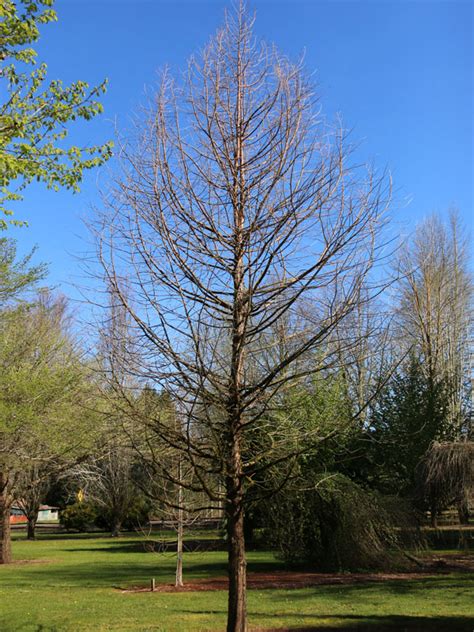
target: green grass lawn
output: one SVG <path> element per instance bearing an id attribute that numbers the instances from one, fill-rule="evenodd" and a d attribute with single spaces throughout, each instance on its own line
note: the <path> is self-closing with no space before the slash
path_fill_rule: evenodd
<path id="1" fill-rule="evenodd" d="M 147 553 L 143 551 L 142 537 L 132 536 L 115 539 L 100 537 L 44 536 L 34 543 L 19 539 L 14 542 L 14 556 L 18 563 L 0 568 L 0 631 L 5 632 L 45 632 L 118 630 L 122 631 L 187 632 L 225 629 L 226 592 L 154 593 L 122 593 L 115 588 L 147 583 L 152 576 L 158 581 L 172 582 L 175 557 L 170 553 Z M 372 583 L 342 586 L 324 586 L 295 590 L 249 590 L 249 617 L 252 630 L 284 628 L 298 629 L 357 630 L 434 630 L 449 632 L 473 630 L 472 606 L 474 602 L 473 575 L 451 574 L 400 582 Z M 205 553 L 190 553 L 185 556 L 185 579 L 225 574 L 225 552 L 209 552 Z M 269 552 L 251 552 L 249 556 L 249 571 L 276 570 L 283 567 Z"/>

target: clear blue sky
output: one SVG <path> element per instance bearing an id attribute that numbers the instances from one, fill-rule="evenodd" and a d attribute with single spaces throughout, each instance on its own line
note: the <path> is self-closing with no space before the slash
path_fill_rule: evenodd
<path id="1" fill-rule="evenodd" d="M 469 1 L 378 1 L 254 0 L 247 4 L 257 12 L 256 35 L 275 43 L 279 49 L 295 59 L 305 50 L 306 69 L 315 73 L 325 114 L 330 117 L 340 111 L 347 127 L 353 128 L 353 141 L 362 141 L 361 155 L 392 171 L 397 199 L 392 211 L 399 231 L 410 232 L 421 217 L 435 210 L 443 212 L 455 204 L 471 230 L 473 222 L 473 3 Z M 204 44 L 221 23 L 224 9 L 232 3 L 222 0 L 56 0 L 59 22 L 44 27 L 38 49 L 41 60 L 47 61 L 50 77 L 69 82 L 80 78 L 96 84 L 107 76 L 110 88 L 104 100 L 105 114 L 99 119 L 71 128 L 71 141 L 92 144 L 113 138 L 115 121 L 120 129 L 127 126 L 130 114 L 138 108 L 146 87 L 155 84 L 157 70 L 167 63 L 174 69 L 182 68 L 189 55 Z M 39 259 L 50 263 L 51 281 L 73 296 L 77 293 L 67 284 L 74 279 L 77 262 L 74 257 L 86 249 L 87 233 L 79 217 L 90 214 L 91 207 L 101 203 L 96 183 L 106 184 L 106 172 L 89 174 L 79 195 L 63 192 L 56 194 L 35 186 L 26 190 L 25 201 L 17 206 L 17 216 L 29 220 L 30 228 L 8 232 L 18 239 L 22 252 L 37 243 Z"/>

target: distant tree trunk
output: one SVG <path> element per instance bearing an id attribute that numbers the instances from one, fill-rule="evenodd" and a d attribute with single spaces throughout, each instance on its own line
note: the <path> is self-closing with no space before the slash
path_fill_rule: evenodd
<path id="1" fill-rule="evenodd" d="M 27 539 L 30 540 L 35 540 L 36 532 L 35 532 L 37 520 L 37 514 L 38 516 L 37 512 L 34 516 L 28 516 L 27 519 L 28 520 L 27 525 Z"/>
<path id="2" fill-rule="evenodd" d="M 27 520 L 27 540 L 35 540 L 36 532 L 36 526 L 38 518 L 39 512 L 40 504 L 38 500 L 39 494 L 32 493 L 25 503 L 22 502 L 21 506 L 25 516 Z"/>
<path id="3" fill-rule="evenodd" d="M 458 504 L 457 508 L 459 521 L 459 525 L 469 525 L 469 505 L 468 500 L 465 496 Z"/>
<path id="4" fill-rule="evenodd" d="M 183 523 L 179 522 L 178 526 L 177 543 L 177 562 L 176 567 L 175 586 L 183 586 Z"/>
<path id="5" fill-rule="evenodd" d="M 11 504 L 7 492 L 7 481 L 8 475 L 4 471 L 0 471 L 0 564 L 8 564 L 12 562 L 11 542 L 10 531 L 10 508 Z"/>
<path id="6" fill-rule="evenodd" d="M 179 485 L 178 494 L 178 519 L 177 542 L 177 560 L 176 567 L 175 586 L 183 586 L 183 539 L 184 523 L 183 496 L 183 490 L 182 485 Z M 179 462 L 178 467 L 179 480 L 181 480 L 181 462 Z"/>
<path id="7" fill-rule="evenodd" d="M 431 527 L 433 528 L 437 528 L 438 524 L 438 514 L 436 506 L 432 506 L 430 512 L 430 517 Z"/>
<path id="8" fill-rule="evenodd" d="M 111 537 L 117 537 L 120 535 L 121 527 L 121 520 L 119 519 L 115 519 L 112 524 L 111 535 Z"/>

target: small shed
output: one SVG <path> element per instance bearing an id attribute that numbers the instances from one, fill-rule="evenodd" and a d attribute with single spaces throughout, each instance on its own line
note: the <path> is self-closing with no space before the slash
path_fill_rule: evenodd
<path id="1" fill-rule="evenodd" d="M 59 520 L 59 508 L 57 507 L 46 505 L 41 505 L 39 510 L 37 522 L 51 522 Z"/>

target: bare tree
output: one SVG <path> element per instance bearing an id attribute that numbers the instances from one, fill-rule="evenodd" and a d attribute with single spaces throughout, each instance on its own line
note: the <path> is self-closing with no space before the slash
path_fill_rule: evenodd
<path id="1" fill-rule="evenodd" d="M 179 452 L 172 457 L 170 450 L 165 448 L 160 450 L 160 464 L 166 463 L 166 468 L 174 473 L 178 482 L 172 483 L 164 477 L 156 466 L 156 452 L 154 457 L 140 449 L 139 453 L 142 458 L 142 467 L 137 478 L 138 484 L 143 492 L 154 504 L 153 517 L 160 519 L 162 524 L 174 529 L 176 533 L 176 556 L 175 587 L 183 586 L 183 566 L 185 547 L 184 535 L 187 530 L 201 521 L 204 515 L 199 509 L 204 504 L 197 494 L 188 490 L 183 483 L 186 482 L 186 487 L 192 486 L 193 469 L 184 460 Z"/>
<path id="2" fill-rule="evenodd" d="M 441 383 L 448 396 L 448 408 L 446 418 L 445 438 L 456 439 L 465 431 L 468 414 L 468 399 L 467 392 L 471 377 L 469 340 L 472 321 L 472 303 L 473 289 L 472 278 L 468 270 L 468 240 L 455 212 L 451 212 L 447 224 L 438 215 L 432 215 L 419 225 L 411 242 L 402 249 L 399 260 L 401 300 L 398 311 L 399 323 L 405 345 L 411 347 L 421 360 L 425 376 L 434 391 Z M 442 434 L 432 439 L 444 439 Z"/>
<path id="3" fill-rule="evenodd" d="M 360 299 L 351 314 L 337 325 L 335 338 L 337 342 L 338 354 L 338 364 L 343 373 L 347 391 L 347 397 L 359 418 L 360 426 L 365 428 L 370 415 L 370 404 L 376 403 L 376 397 L 395 369 L 403 355 L 393 351 L 396 344 L 394 339 L 391 314 L 381 300 L 371 300 L 370 293 L 363 286 Z"/>
<path id="4" fill-rule="evenodd" d="M 324 126 L 315 110 L 315 95 L 300 66 L 291 63 L 273 48 L 254 40 L 251 20 L 242 4 L 199 56 L 191 59 L 185 79 L 179 85 L 166 72 L 145 120 L 137 123 L 137 139 L 121 146 L 124 171 L 110 197 L 97 231 L 100 258 L 108 286 L 129 316 L 136 352 L 124 371 L 166 393 L 176 402 L 180 423 L 173 427 L 156 417 L 154 430 L 194 471 L 192 482 L 179 481 L 175 472 L 162 470 L 163 476 L 194 491 L 206 491 L 211 507 L 224 504 L 227 526 L 229 579 L 228 632 L 246 631 L 246 562 L 243 525 L 246 491 L 265 469 L 286 463 L 331 435 L 288 418 L 278 423 L 272 413 L 286 390 L 333 362 L 330 340 L 337 325 L 351 313 L 360 301 L 360 288 L 365 284 L 368 299 L 375 289 L 367 278 L 379 253 L 376 240 L 388 196 L 388 181 L 350 165 L 343 133 Z M 283 345 L 270 334 L 284 318 L 291 326 L 291 334 Z M 135 408 L 133 395 L 124 393 L 131 409 Z M 304 318 L 308 304 L 312 305 L 311 319 Z"/>
<path id="5" fill-rule="evenodd" d="M 115 437 L 105 445 L 95 458 L 91 458 L 87 461 L 76 466 L 71 472 L 71 478 L 74 482 L 78 482 L 85 493 L 87 499 L 91 501 L 101 510 L 110 527 L 112 537 L 119 536 L 124 522 L 131 510 L 136 505 L 138 489 L 133 480 L 134 454 L 128 446 Z"/>
<path id="6" fill-rule="evenodd" d="M 47 447 L 43 445 L 42 463 L 32 459 L 31 465 L 25 464 L 19 473 L 18 481 L 15 487 L 15 492 L 16 496 L 15 501 L 19 508 L 27 519 L 27 540 L 33 540 L 36 538 L 36 526 L 41 503 L 44 501 L 50 487 L 53 477 L 57 479 L 66 471 L 68 466 L 59 460 L 56 455 L 46 458 Z"/>

